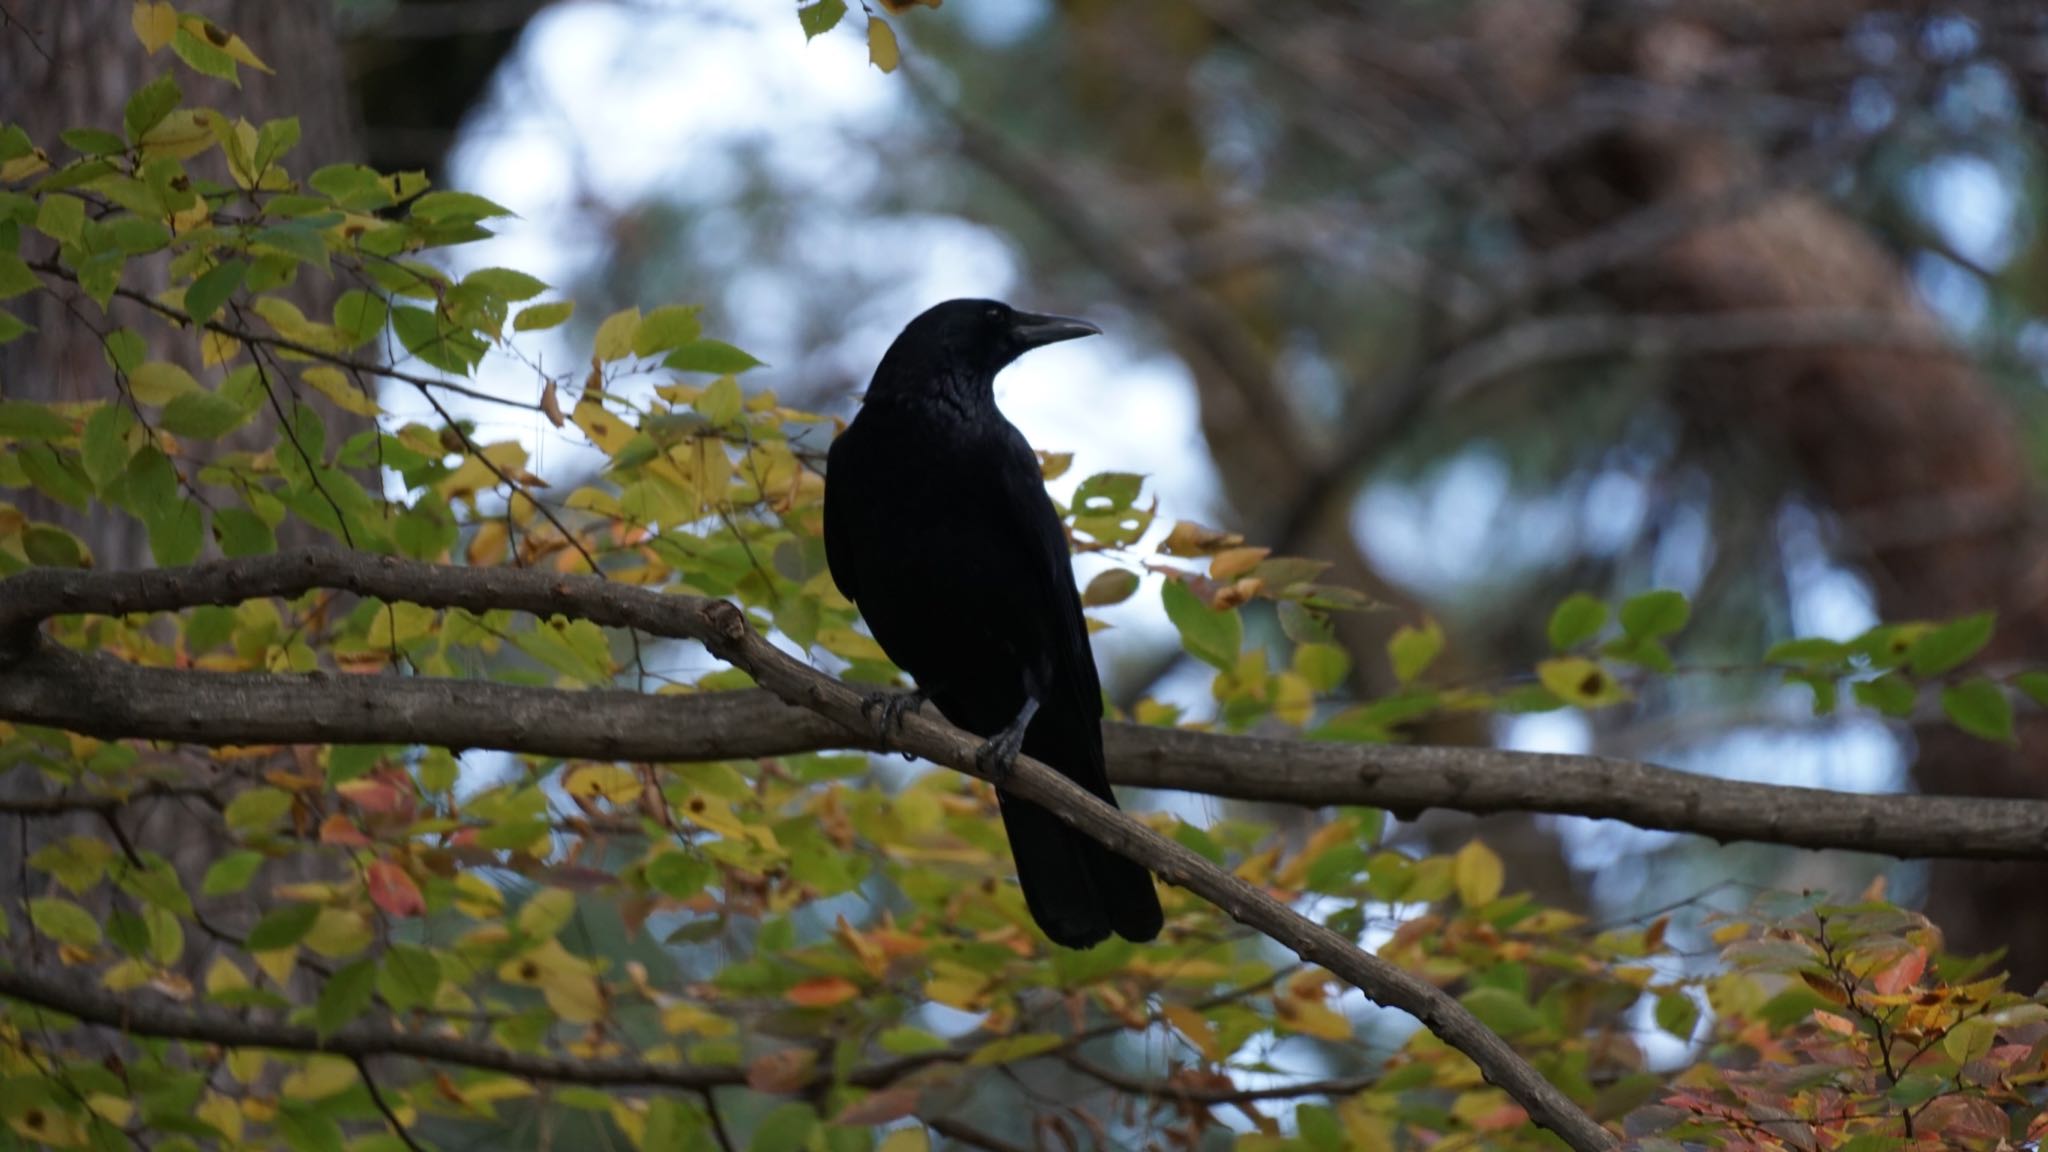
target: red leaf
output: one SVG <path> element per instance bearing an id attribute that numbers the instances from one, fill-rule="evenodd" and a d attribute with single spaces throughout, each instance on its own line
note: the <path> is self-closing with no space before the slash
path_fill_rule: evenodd
<path id="1" fill-rule="evenodd" d="M 375 905 L 389 915 L 402 918 L 418 915 L 425 910 L 423 895 L 409 874 L 398 865 L 386 860 L 378 860 L 369 864 L 367 883 L 369 895 Z"/>
<path id="2" fill-rule="evenodd" d="M 1877 974 L 1874 979 L 1874 986 L 1877 992 L 1884 995 L 1895 995 L 1917 984 L 1925 970 L 1928 958 L 1927 949 L 1920 947 L 1913 950 Z"/>

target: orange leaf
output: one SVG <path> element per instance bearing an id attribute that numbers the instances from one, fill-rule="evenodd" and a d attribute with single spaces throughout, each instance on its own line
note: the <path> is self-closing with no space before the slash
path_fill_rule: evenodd
<path id="1" fill-rule="evenodd" d="M 370 841 L 350 818 L 339 811 L 327 817 L 320 827 L 319 837 L 320 843 L 327 844 L 359 847 L 368 845 Z"/>
<path id="2" fill-rule="evenodd" d="M 809 1082 L 816 1059 L 815 1053 L 805 1049 L 791 1048 L 763 1055 L 749 1064 L 746 1071 L 746 1079 L 749 1086 L 759 1092 L 783 1094 L 798 1091 Z"/>
<path id="3" fill-rule="evenodd" d="M 785 992 L 785 999 L 800 1006 L 816 1008 L 829 1007 L 854 999 L 860 994 L 858 986 L 843 977 L 821 977 L 802 981 Z"/>
<path id="4" fill-rule="evenodd" d="M 367 886 L 369 895 L 375 905 L 389 915 L 402 918 L 419 915 L 425 908 L 423 896 L 415 882 L 403 868 L 388 860 L 379 860 L 371 863 L 368 868 Z"/>

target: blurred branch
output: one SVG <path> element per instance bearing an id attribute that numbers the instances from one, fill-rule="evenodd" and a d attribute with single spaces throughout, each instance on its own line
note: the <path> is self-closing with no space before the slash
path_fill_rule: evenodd
<path id="1" fill-rule="evenodd" d="M 323 588 L 428 607 L 518 611 L 545 617 L 558 614 L 675 639 L 695 640 L 787 702 L 799 703 L 852 733 L 869 727 L 864 693 L 798 661 L 752 629 L 743 610 L 729 602 L 623 586 L 592 576 L 569 576 L 533 570 L 442 566 L 354 552 L 306 550 L 181 568 L 105 573 L 37 568 L 0 582 L 0 661 L 19 661 L 37 648 L 39 622 L 58 615 L 148 613 L 298 594 Z M 1008 794 L 1043 805 L 1078 830 L 1175 885 L 1186 888 L 1233 918 L 1360 990 L 1376 1003 L 1406 1012 L 1470 1059 L 1539 1123 L 1580 1152 L 1613 1149 L 1617 1139 L 1537 1072 L 1501 1038 L 1446 992 L 1360 948 L 1355 941 L 1302 915 L 1280 899 L 1111 807 L 1056 770 L 1027 757 L 997 776 L 980 759 L 985 741 L 920 715 L 907 715 L 887 745 L 998 784 Z"/>
<path id="2" fill-rule="evenodd" d="M 2048 801 L 1922 796 L 1874 796 L 1703 777 L 1630 760 L 1476 748 L 1363 745 L 1275 740 L 1108 722 L 1103 726 L 1111 777 L 1118 784 L 1306 806 L 1367 805 L 1412 817 L 1432 808 L 1474 813 L 1535 812 L 1621 820 L 1637 827 L 1807 848 L 1863 851 L 1905 858 L 2048 859 Z M 0 644 L 0 719 L 116 738 L 159 739 L 218 746 L 341 743 L 481 748 L 567 758 L 671 762 L 758 758 L 830 749 L 876 749 L 873 733 L 758 691 L 659 696 L 614 690 L 570 691 L 473 681 L 389 676 L 290 676 L 144 668 L 46 645 L 9 664 Z M 64 612 L 168 610 L 175 601 L 85 592 L 135 580 L 127 574 L 71 576 Z M 0 639 L 54 605 L 27 590 L 34 573 L 0 583 L 12 602 L 0 611 Z M 104 810 L 112 801 L 83 797 L 24 802 Z M 431 599 L 431 591 L 386 587 L 386 599 Z"/>

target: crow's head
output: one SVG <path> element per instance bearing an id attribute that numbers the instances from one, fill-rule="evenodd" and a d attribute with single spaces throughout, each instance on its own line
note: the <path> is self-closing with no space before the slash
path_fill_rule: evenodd
<path id="1" fill-rule="evenodd" d="M 963 384 L 985 383 L 1025 352 L 1044 345 L 1101 333 L 1097 326 L 1084 320 L 1019 311 L 1002 302 L 983 299 L 955 299 L 933 306 L 913 320 L 896 339 L 883 359 L 869 394 L 949 390 Z"/>

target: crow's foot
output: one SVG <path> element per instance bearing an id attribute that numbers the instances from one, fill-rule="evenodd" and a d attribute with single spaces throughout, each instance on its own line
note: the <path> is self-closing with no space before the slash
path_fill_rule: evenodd
<path id="1" fill-rule="evenodd" d="M 879 743 L 887 747 L 892 736 L 901 731 L 902 719 L 906 713 L 918 711 L 928 699 L 928 694 L 920 688 L 906 692 L 890 691 L 875 691 L 864 696 L 860 705 L 862 714 L 874 724 L 874 733 Z"/>
<path id="2" fill-rule="evenodd" d="M 977 749 L 975 759 L 984 776 L 999 786 L 1006 782 L 1013 771 L 1026 731 L 1040 704 L 1035 697 L 1028 697 L 1018 716 L 1011 723 Z"/>

